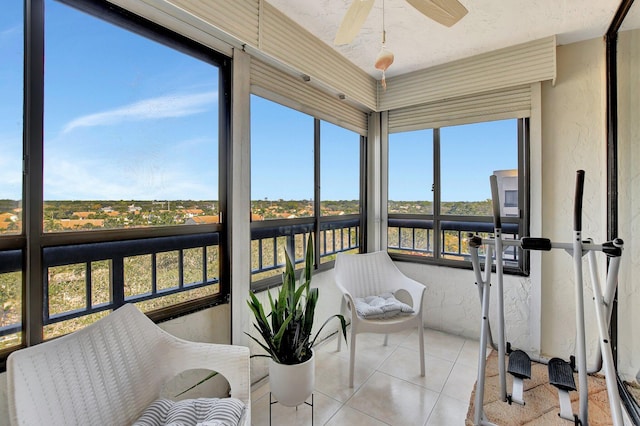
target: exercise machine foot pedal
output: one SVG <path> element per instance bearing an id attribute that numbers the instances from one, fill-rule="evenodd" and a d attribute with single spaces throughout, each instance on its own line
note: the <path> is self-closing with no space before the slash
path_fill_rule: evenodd
<path id="1" fill-rule="evenodd" d="M 571 364 L 559 358 L 552 358 L 548 364 L 549 382 L 558 389 L 558 393 L 560 405 L 560 411 L 559 416 L 564 419 L 572 421 L 576 421 L 576 417 L 573 415 L 569 393 L 571 391 L 575 391 L 576 387 Z"/>
<path id="2" fill-rule="evenodd" d="M 521 405 L 525 405 L 523 396 L 524 388 L 523 379 L 531 379 L 531 361 L 529 356 L 523 350 L 516 350 L 509 353 L 509 361 L 507 370 L 513 377 L 513 386 L 512 393 L 508 398 L 509 404 L 515 402 Z"/>
<path id="3" fill-rule="evenodd" d="M 567 391 L 575 391 L 576 389 L 573 373 L 573 370 L 570 363 L 558 358 L 552 358 L 548 364 L 548 368 L 550 384 Z"/>
<path id="4" fill-rule="evenodd" d="M 514 376 L 524 379 L 531 379 L 531 360 L 527 353 L 521 350 L 515 350 L 509 354 L 508 372 Z"/>

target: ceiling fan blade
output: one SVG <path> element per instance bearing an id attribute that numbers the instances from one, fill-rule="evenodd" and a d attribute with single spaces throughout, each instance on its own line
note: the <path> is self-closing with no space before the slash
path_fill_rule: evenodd
<path id="1" fill-rule="evenodd" d="M 405 0 L 423 14 L 437 22 L 448 27 L 452 26 L 468 13 L 468 10 L 457 0 Z"/>
<path id="2" fill-rule="evenodd" d="M 343 18 L 335 38 L 334 43 L 336 45 L 348 44 L 356 37 L 370 12 L 374 3 L 374 0 L 353 0 L 351 5 Z"/>

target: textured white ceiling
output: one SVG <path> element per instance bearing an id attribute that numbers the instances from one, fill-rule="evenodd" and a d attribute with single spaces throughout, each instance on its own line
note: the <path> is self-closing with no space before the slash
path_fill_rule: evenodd
<path id="1" fill-rule="evenodd" d="M 395 61 L 387 72 L 387 77 L 398 75 L 509 46 L 557 34 L 558 45 L 604 36 L 621 0 L 459 0 L 470 11 L 462 20 L 450 28 L 440 25 L 421 14 L 404 0 L 384 0 L 387 49 L 394 53 Z M 266 0 L 271 4 L 336 50 L 366 72 L 378 79 L 380 75 L 373 65 L 380 48 L 382 33 L 382 10 L 383 0 L 377 0 L 360 33 L 350 45 L 333 47 L 333 40 L 342 19 L 352 0 Z"/>
<path id="2" fill-rule="evenodd" d="M 636 29 L 640 28 L 640 2 L 636 2 L 634 1 L 625 18 L 619 31 L 624 31 L 629 30 Z"/>

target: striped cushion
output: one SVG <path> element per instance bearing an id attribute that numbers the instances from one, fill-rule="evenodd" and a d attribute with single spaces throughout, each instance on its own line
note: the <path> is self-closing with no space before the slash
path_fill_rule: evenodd
<path id="1" fill-rule="evenodd" d="M 133 426 L 237 426 L 245 410 L 244 402 L 234 398 L 199 398 L 179 401 L 174 401 L 167 399 L 159 399 L 153 402 L 143 413 Z"/>

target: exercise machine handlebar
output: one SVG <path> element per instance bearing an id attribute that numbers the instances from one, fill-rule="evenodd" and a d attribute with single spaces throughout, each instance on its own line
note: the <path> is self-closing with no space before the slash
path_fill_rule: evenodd
<path id="1" fill-rule="evenodd" d="M 580 232 L 582 227 L 582 207 L 584 184 L 585 174 L 584 170 L 577 170 L 574 206 L 574 231 Z"/>
<path id="2" fill-rule="evenodd" d="M 569 251 L 573 249 L 573 243 L 563 242 L 554 242 L 545 238 L 524 237 L 519 240 L 512 240 L 506 239 L 502 241 L 504 247 L 508 247 L 512 246 L 519 247 L 525 250 L 549 251 L 553 249 L 563 249 Z M 618 237 L 613 240 L 598 244 L 594 243 L 589 239 L 582 241 L 581 247 L 585 251 L 591 250 L 604 252 L 608 257 L 621 257 L 624 244 L 623 240 Z M 485 244 L 495 244 L 494 238 L 483 238 L 478 235 L 471 233 L 467 233 L 467 240 L 470 247 L 478 248 Z"/>
<path id="3" fill-rule="evenodd" d="M 602 246 L 602 250 L 607 256 L 612 257 L 620 257 L 622 254 L 622 249 L 624 244 L 623 240 L 619 238 L 614 239 L 603 243 Z"/>
<path id="4" fill-rule="evenodd" d="M 530 250 L 549 251 L 552 249 L 552 243 L 550 239 L 546 238 L 526 237 L 521 238 L 521 245 L 522 249 L 526 250 Z"/>
<path id="5" fill-rule="evenodd" d="M 484 243 L 483 238 L 478 235 L 476 235 L 472 233 L 467 233 L 468 243 L 470 247 L 472 247 L 476 248 L 481 247 Z"/>

